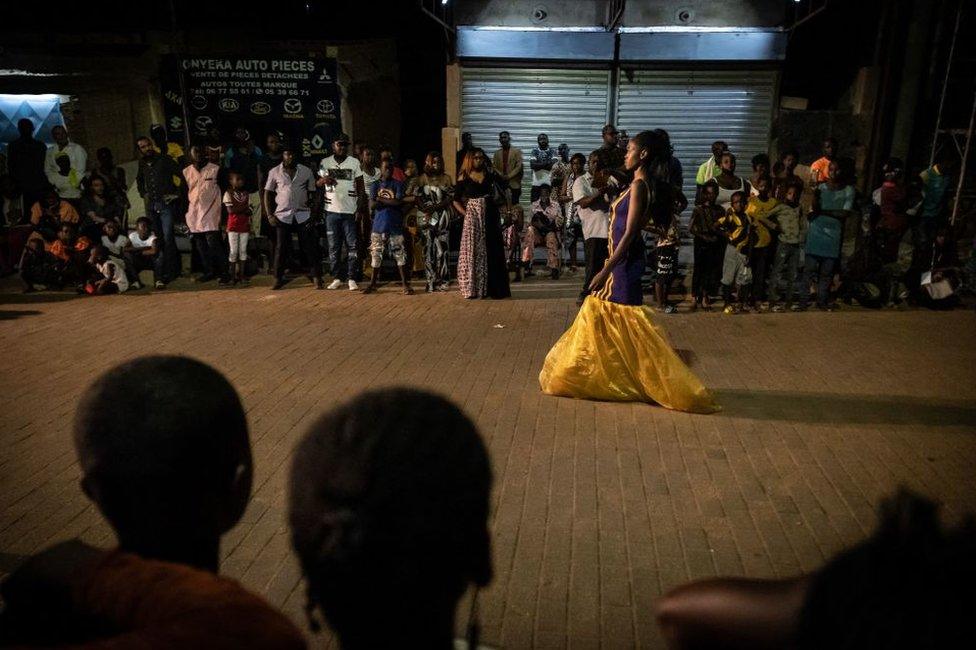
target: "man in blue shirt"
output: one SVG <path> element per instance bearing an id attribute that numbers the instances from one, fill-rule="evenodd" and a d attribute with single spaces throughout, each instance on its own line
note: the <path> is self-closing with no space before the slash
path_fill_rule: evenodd
<path id="1" fill-rule="evenodd" d="M 365 295 L 376 291 L 384 249 L 388 247 L 390 252 L 397 265 L 405 294 L 410 295 L 415 294 L 409 283 L 406 268 L 406 253 L 404 243 L 402 205 L 407 202 L 404 198 L 405 183 L 393 179 L 393 162 L 385 158 L 380 165 L 380 177 L 369 189 L 371 206 L 375 211 L 370 239 L 371 264 L 373 271 L 370 283 L 363 291 Z"/>

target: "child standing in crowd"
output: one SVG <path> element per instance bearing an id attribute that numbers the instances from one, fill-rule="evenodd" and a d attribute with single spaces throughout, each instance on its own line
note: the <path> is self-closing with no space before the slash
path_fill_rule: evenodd
<path id="1" fill-rule="evenodd" d="M 250 230 L 251 216 L 250 197 L 245 188 L 244 179 L 240 173 L 232 172 L 229 177 L 230 187 L 223 195 L 223 203 L 227 209 L 228 215 L 226 228 L 229 248 L 229 260 L 231 276 L 234 284 L 248 284 L 244 271 L 244 266 L 247 259 L 247 247 Z"/>
<path id="2" fill-rule="evenodd" d="M 747 303 L 752 283 L 752 273 L 749 266 L 752 248 L 756 237 L 746 213 L 747 192 L 737 190 L 730 198 L 730 206 L 726 214 L 717 221 L 716 227 L 725 233 L 728 243 L 724 257 L 722 281 L 722 292 L 725 305 L 724 312 L 730 314 L 748 311 Z M 737 304 L 733 303 L 732 296 L 734 290 L 737 296 Z"/>
<path id="3" fill-rule="evenodd" d="M 587 164 L 586 158 L 583 154 L 577 153 L 570 158 L 567 174 L 566 172 L 558 201 L 564 206 L 565 219 L 564 240 L 568 254 L 568 271 L 572 273 L 576 271 L 578 242 L 584 238 L 581 221 L 579 215 L 579 207 L 573 195 L 573 188 L 577 179 L 583 177 Z"/>
<path id="4" fill-rule="evenodd" d="M 92 247 L 89 259 L 89 263 L 97 270 L 97 274 L 85 285 L 85 292 L 91 295 L 104 295 L 125 292 L 130 286 L 123 266 L 120 260 L 109 256 L 106 246 L 97 245 Z"/>
<path id="5" fill-rule="evenodd" d="M 753 186 L 756 193 L 749 198 L 746 210 L 752 228 L 756 235 L 756 241 L 753 247 L 750 262 L 753 278 L 751 297 L 754 307 L 757 301 L 765 303 L 766 298 L 766 290 L 765 286 L 766 272 L 770 252 L 775 249 L 775 237 L 776 223 L 769 219 L 769 214 L 779 202 L 770 196 L 771 186 L 771 181 L 768 176 L 764 175 L 755 179 Z"/>
<path id="6" fill-rule="evenodd" d="M 677 219 L 672 215 L 670 223 L 660 234 L 656 246 L 656 266 L 657 276 L 655 282 L 655 294 L 659 311 L 670 314 L 677 312 L 677 307 L 668 302 L 668 297 L 677 267 L 678 247 L 680 242 Z"/>
<path id="7" fill-rule="evenodd" d="M 692 283 L 693 310 L 702 307 L 707 310 L 712 306 L 710 296 L 717 288 L 721 272 L 725 243 L 717 227 L 718 221 L 725 213 L 716 203 L 718 187 L 714 180 L 709 179 L 702 187 L 699 194 L 700 202 L 694 209 L 691 220 L 690 231 L 694 238 L 694 263 Z"/>
<path id="8" fill-rule="evenodd" d="M 373 271 L 370 283 L 363 291 L 365 295 L 376 291 L 384 249 L 388 248 L 397 265 L 403 287 L 403 293 L 411 296 L 414 292 L 410 285 L 405 267 L 407 261 L 404 246 L 402 206 L 405 192 L 404 183 L 393 178 L 393 162 L 387 158 L 380 163 L 380 179 L 374 183 L 370 191 L 370 197 L 375 210 L 370 240 L 371 266 Z"/>
<path id="9" fill-rule="evenodd" d="M 800 204 L 801 185 L 792 185 L 786 188 L 783 202 L 775 206 L 768 216 L 777 226 L 778 238 L 771 275 L 770 274 L 768 293 L 773 312 L 784 312 L 784 306 L 780 301 L 779 285 L 785 270 L 786 278 L 786 307 L 797 310 L 792 301 L 797 277 L 800 267 L 800 255 L 806 232 L 806 219 L 802 216 Z"/>
<path id="10" fill-rule="evenodd" d="M 876 226 L 877 251 L 883 264 L 890 264 L 897 259 L 899 246 L 908 224 L 906 209 L 906 193 L 902 183 L 902 161 L 896 158 L 890 158 L 883 166 L 884 182 L 873 194 L 874 203 L 878 206 L 879 217 Z"/>
<path id="11" fill-rule="evenodd" d="M 754 156 L 751 161 L 753 173 L 750 180 L 751 188 L 751 196 L 756 196 L 758 193 L 756 186 L 757 179 L 770 175 L 770 159 L 767 153 L 761 153 Z"/>
<path id="12" fill-rule="evenodd" d="M 163 257 L 157 243 L 157 236 L 152 231 L 152 221 L 147 217 L 140 217 L 136 222 L 136 229 L 128 235 L 132 247 L 131 258 L 132 268 L 136 276 L 135 288 L 142 288 L 142 283 L 138 279 L 138 273 L 144 270 L 152 270 L 154 275 L 154 284 L 157 289 L 164 288 L 165 284 L 161 280 L 163 273 Z"/>
<path id="13" fill-rule="evenodd" d="M 837 260 L 840 254 L 843 226 L 844 221 L 852 214 L 855 193 L 853 187 L 843 184 L 839 162 L 831 161 L 828 168 L 828 181 L 820 184 L 815 191 L 813 209 L 809 217 L 810 222 L 805 247 L 805 260 L 801 281 L 800 309 L 805 311 L 809 302 L 809 293 L 807 289 L 812 276 L 818 277 L 817 292 L 817 305 L 821 310 L 832 311 L 833 307 L 828 302 L 830 285 Z"/>
<path id="14" fill-rule="evenodd" d="M 815 161 L 810 165 L 811 175 L 811 185 L 815 188 L 821 184 L 827 182 L 829 175 L 829 166 L 836 158 L 837 141 L 832 137 L 827 137 L 824 141 L 822 147 L 822 157 Z"/>

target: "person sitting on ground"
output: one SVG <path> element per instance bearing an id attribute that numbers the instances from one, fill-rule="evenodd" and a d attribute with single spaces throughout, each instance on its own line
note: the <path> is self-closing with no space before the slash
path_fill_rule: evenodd
<path id="1" fill-rule="evenodd" d="M 880 504 L 878 526 L 869 539 L 841 553 L 813 573 L 781 580 L 717 578 L 687 584 L 670 591 L 656 604 L 656 617 L 670 649 L 715 648 L 760 650 L 784 648 L 850 650 L 914 650 L 918 648 L 976 648 L 976 630 L 971 623 L 976 600 L 976 584 L 972 579 L 976 566 L 976 528 L 971 514 L 956 528 L 946 529 L 939 523 L 938 506 L 930 500 L 903 489 Z"/>
<path id="2" fill-rule="evenodd" d="M 27 242 L 21 257 L 19 270 L 21 278 L 24 283 L 24 293 L 31 293 L 37 290 L 35 285 L 41 285 L 48 289 L 59 289 L 62 285 L 60 274 L 60 263 L 45 247 L 42 239 L 34 239 Z"/>
<path id="3" fill-rule="evenodd" d="M 131 254 L 132 269 L 136 277 L 135 281 L 132 286 L 133 289 L 139 289 L 143 286 L 137 275 L 144 270 L 152 270 L 154 275 L 153 282 L 157 283 L 163 272 L 162 266 L 163 262 L 163 257 L 157 243 L 157 235 L 152 232 L 152 221 L 147 217 L 140 217 L 136 223 L 136 229 L 128 235 L 132 245 Z"/>
<path id="4" fill-rule="evenodd" d="M 88 281 L 85 286 L 85 292 L 91 295 L 102 295 L 120 293 L 127 291 L 129 287 L 129 283 L 123 263 L 116 258 L 110 257 L 107 247 L 100 245 L 96 245 L 91 248 L 88 262 L 97 272 Z"/>
<path id="5" fill-rule="evenodd" d="M 492 476 L 487 450 L 474 424 L 452 403 L 437 395 L 408 388 L 391 388 L 364 393 L 319 418 L 295 448 L 290 475 L 288 516 L 293 546 L 307 582 L 307 610 L 313 630 L 317 629 L 316 610 L 322 613 L 344 649 L 414 647 L 446 650 L 453 647 L 457 603 L 470 585 L 485 587 L 492 579 L 490 536 L 487 524 Z M 468 648 L 477 648 L 477 621 L 469 620 Z"/>
<path id="6" fill-rule="evenodd" d="M 75 224 L 69 223 L 62 223 L 58 232 L 58 238 L 46 247 L 59 261 L 60 265 L 61 285 L 70 284 L 79 286 L 91 276 L 92 270 L 88 260 L 92 243 L 87 237 L 79 236 Z"/>
<path id="7" fill-rule="evenodd" d="M 380 162 L 380 179 L 374 183 L 370 191 L 370 199 L 375 212 L 370 239 L 370 247 L 372 274 L 369 285 L 362 292 L 368 294 L 376 291 L 384 250 L 388 248 L 397 265 L 403 287 L 403 293 L 410 296 L 415 292 L 410 285 L 406 266 L 407 257 L 404 245 L 402 206 L 404 202 L 405 184 L 393 178 L 393 164 L 388 158 Z"/>
<path id="8" fill-rule="evenodd" d="M 752 273 L 749 265 L 752 248 L 755 243 L 756 236 L 745 210 L 748 194 L 742 190 L 732 194 L 730 207 L 724 216 L 717 220 L 715 227 L 725 234 L 728 242 L 724 257 L 722 279 L 722 292 L 725 305 L 723 313 L 732 314 L 748 311 L 748 305 L 752 282 Z M 733 290 L 737 297 L 737 304 L 732 300 Z"/>
<path id="9" fill-rule="evenodd" d="M 30 235 L 30 239 L 41 238 L 48 245 L 57 239 L 60 225 L 66 223 L 78 224 L 80 219 L 77 211 L 69 202 L 61 199 L 53 189 L 47 189 L 42 194 L 42 198 L 31 207 L 30 221 L 34 231 Z"/>
<path id="10" fill-rule="evenodd" d="M 132 261 L 132 244 L 130 238 L 120 233 L 119 223 L 113 220 L 106 222 L 103 226 L 100 244 L 107 249 L 108 256 L 119 264 L 124 271 L 130 285 L 138 280 Z"/>
<path id="11" fill-rule="evenodd" d="M 109 192 L 102 176 L 91 176 L 80 202 L 79 210 L 81 218 L 81 233 L 93 240 L 97 240 L 101 235 L 104 224 L 109 221 L 117 221 L 120 225 L 125 215 L 125 206 L 119 201 L 115 195 Z"/>
<path id="12" fill-rule="evenodd" d="M 553 280 L 558 279 L 560 275 L 560 242 L 558 233 L 562 225 L 562 214 L 559 204 L 551 199 L 551 187 L 547 184 L 543 184 L 537 187 L 538 199 L 533 202 L 530 209 L 531 215 L 530 225 L 525 229 L 523 237 L 523 254 L 522 259 L 526 276 L 533 275 L 532 266 L 535 246 L 545 243 L 547 250 L 547 267 Z"/>
<path id="13" fill-rule="evenodd" d="M 284 616 L 230 580 L 216 578 L 221 536 L 238 522 L 249 500 L 252 478 L 252 461 L 245 414 L 235 389 L 218 371 L 196 360 L 174 356 L 148 356 L 125 362 L 102 374 L 82 395 L 74 420 L 73 435 L 82 475 L 81 486 L 110 523 L 118 539 L 118 550 L 106 552 L 74 542 L 57 564 L 53 581 L 49 570 L 41 573 L 46 582 L 61 586 L 62 598 L 39 598 L 36 593 L 53 587 L 22 576 L 12 593 L 3 585 L 8 610 L 27 622 L 51 620 L 60 623 L 46 628 L 21 623 L 15 627 L 42 636 L 57 636 L 57 642 L 85 642 L 98 635 L 105 647 L 302 648 L 305 642 Z M 95 629 L 85 625 L 94 621 L 101 624 Z"/>

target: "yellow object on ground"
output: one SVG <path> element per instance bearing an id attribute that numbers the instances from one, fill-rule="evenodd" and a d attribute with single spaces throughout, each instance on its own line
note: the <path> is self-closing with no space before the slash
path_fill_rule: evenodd
<path id="1" fill-rule="evenodd" d="M 698 413 L 713 413 L 720 410 L 709 391 L 672 349 L 664 332 L 653 322 L 651 309 L 641 305 L 623 305 L 588 295 L 574 322 L 550 350 L 545 360 L 539 379 L 543 392 L 554 395 L 605 401 L 643 401 L 657 404 L 670 409 Z"/>

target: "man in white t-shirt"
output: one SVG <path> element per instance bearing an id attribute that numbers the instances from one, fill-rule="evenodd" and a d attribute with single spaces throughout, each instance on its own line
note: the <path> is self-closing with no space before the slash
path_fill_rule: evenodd
<path id="1" fill-rule="evenodd" d="M 606 161 L 598 149 L 589 155 L 587 173 L 576 179 L 572 188 L 572 200 L 578 207 L 577 213 L 581 223 L 584 240 L 585 266 L 585 275 L 582 288 L 577 304 L 580 305 L 589 293 L 588 287 L 594 276 L 605 264 L 608 258 L 609 200 L 606 191 L 608 177 L 605 172 Z"/>
<path id="2" fill-rule="evenodd" d="M 366 216 L 366 190 L 360 162 L 348 154 L 349 136 L 342 133 L 333 143 L 334 155 L 321 160 L 317 185 L 325 188 L 325 201 L 327 233 L 329 241 L 329 256 L 333 281 L 328 285 L 327 289 L 338 289 L 346 281 L 350 291 L 358 290 L 357 280 L 361 279 L 362 267 L 358 254 L 358 235 L 357 220 Z M 341 263 L 341 251 L 344 242 L 346 247 L 347 263 L 345 269 Z"/>
<path id="3" fill-rule="evenodd" d="M 132 288 L 137 289 L 142 288 L 142 284 L 138 279 L 139 272 L 145 270 L 153 270 L 154 276 L 154 283 L 158 283 L 157 288 L 165 286 L 160 280 L 164 277 L 163 268 L 164 258 L 161 254 L 161 250 L 157 243 L 157 235 L 152 232 L 152 220 L 145 216 L 139 218 L 136 223 L 136 229 L 128 235 L 132 246 L 128 260 L 136 277 Z"/>

